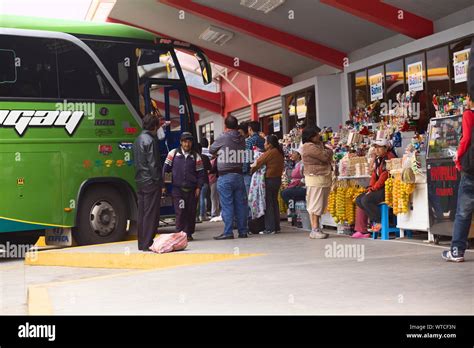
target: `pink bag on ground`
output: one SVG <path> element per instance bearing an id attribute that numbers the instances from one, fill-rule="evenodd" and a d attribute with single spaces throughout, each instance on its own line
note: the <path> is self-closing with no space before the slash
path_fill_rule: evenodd
<path id="1" fill-rule="evenodd" d="M 184 232 L 177 232 L 179 233 L 162 234 L 155 238 L 153 244 L 150 248 L 150 250 L 156 253 L 165 253 L 182 250 L 186 248 L 188 243 L 187 238 L 187 234 Z"/>

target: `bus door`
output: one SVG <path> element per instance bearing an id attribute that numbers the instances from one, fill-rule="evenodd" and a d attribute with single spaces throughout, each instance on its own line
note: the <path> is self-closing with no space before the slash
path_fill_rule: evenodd
<path id="1" fill-rule="evenodd" d="M 187 91 L 185 83 L 178 80 L 160 79 L 148 79 L 145 83 L 144 97 L 145 101 L 145 113 L 151 113 L 159 115 L 169 123 L 163 127 L 164 138 L 160 140 L 160 152 L 162 166 L 169 151 L 179 146 L 181 133 L 186 132 L 191 132 L 196 140 L 196 128 L 194 120 L 194 115 Z M 165 199 L 162 203 L 161 215 L 165 216 L 174 214 L 171 200 Z M 167 187 L 167 191 L 171 192 L 171 187 Z"/>

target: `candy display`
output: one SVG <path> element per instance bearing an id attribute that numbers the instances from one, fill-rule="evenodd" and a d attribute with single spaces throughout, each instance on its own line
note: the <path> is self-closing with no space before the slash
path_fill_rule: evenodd
<path id="1" fill-rule="evenodd" d="M 385 183 L 385 203 L 389 206 L 393 208 L 393 213 L 396 215 L 408 213 L 409 209 L 410 201 L 410 195 L 414 192 L 415 188 L 415 183 L 408 183 L 403 181 L 399 178 L 389 177 Z"/>
<path id="2" fill-rule="evenodd" d="M 461 114 L 467 107 L 467 103 L 466 96 L 462 95 L 452 95 L 448 92 L 441 95 L 433 95 L 432 99 L 432 103 L 436 111 L 436 117 L 444 117 L 452 115 Z"/>
<path id="3" fill-rule="evenodd" d="M 355 221 L 355 201 L 356 197 L 366 191 L 364 187 L 359 186 L 357 182 L 353 181 L 339 181 L 332 189 L 329 198 L 328 211 L 337 223 L 346 223 L 350 225 L 353 225 Z"/>

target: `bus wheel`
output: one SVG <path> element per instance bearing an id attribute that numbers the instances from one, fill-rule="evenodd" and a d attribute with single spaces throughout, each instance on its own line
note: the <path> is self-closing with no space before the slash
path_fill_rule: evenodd
<path id="1" fill-rule="evenodd" d="M 73 230 L 73 236 L 78 245 L 83 245 L 107 243 L 124 240 L 126 233 L 126 225 L 128 217 L 126 215 L 126 204 L 118 191 L 110 187 L 101 187 L 95 186 L 94 188 L 87 191 L 84 196 L 79 205 L 77 220 L 77 225 Z"/>

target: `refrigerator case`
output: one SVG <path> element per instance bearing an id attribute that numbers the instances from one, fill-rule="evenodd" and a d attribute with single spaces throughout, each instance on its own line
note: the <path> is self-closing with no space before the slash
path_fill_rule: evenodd
<path id="1" fill-rule="evenodd" d="M 456 212 L 458 186 L 460 178 L 460 174 L 455 167 L 453 158 L 456 153 L 461 135 L 462 123 L 462 115 L 458 115 L 440 118 L 432 118 L 428 129 L 427 164 L 428 194 L 430 222 L 430 232 L 435 235 L 452 236 L 453 225 Z"/>

